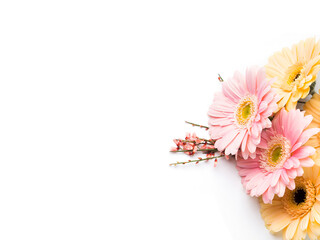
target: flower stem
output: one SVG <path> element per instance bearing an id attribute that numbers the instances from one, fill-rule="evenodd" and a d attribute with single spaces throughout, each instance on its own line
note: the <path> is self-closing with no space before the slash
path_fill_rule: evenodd
<path id="1" fill-rule="evenodd" d="M 179 164 L 183 164 L 183 165 L 187 163 L 191 163 L 195 162 L 197 164 L 202 161 L 206 161 L 219 158 L 224 156 L 222 155 L 218 156 L 217 156 L 206 158 L 201 158 L 193 160 L 191 160 L 184 162 L 179 162 L 168 164 L 171 166 L 175 166 Z"/>
<path id="2" fill-rule="evenodd" d="M 196 126 L 201 128 L 205 128 L 207 131 L 209 128 L 209 127 L 197 124 L 186 121 L 185 122 L 185 123 L 190 124 L 193 126 Z"/>
<path id="3" fill-rule="evenodd" d="M 314 95 L 316 92 L 315 91 L 316 81 L 314 82 L 310 85 L 310 89 L 309 93 L 310 95 Z"/>

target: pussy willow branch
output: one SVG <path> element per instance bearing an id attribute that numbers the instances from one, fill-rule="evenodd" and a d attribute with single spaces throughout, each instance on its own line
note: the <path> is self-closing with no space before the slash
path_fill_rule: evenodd
<path id="1" fill-rule="evenodd" d="M 217 152 L 217 149 L 197 149 L 196 151 L 211 152 Z M 193 152 L 193 150 L 172 150 L 169 152 Z"/>
<path id="2" fill-rule="evenodd" d="M 209 127 L 202 125 L 197 124 L 186 121 L 184 122 L 193 126 L 196 126 L 201 128 L 205 128 L 207 131 L 209 128 Z"/>
<path id="3" fill-rule="evenodd" d="M 168 164 L 171 166 L 175 166 L 179 164 L 185 164 L 189 163 L 196 162 L 196 164 L 202 161 L 206 161 L 219 158 L 224 156 L 225 155 L 221 155 L 219 156 L 211 157 L 207 158 L 203 158 L 192 160 L 191 160 L 184 162 L 179 162 Z"/>

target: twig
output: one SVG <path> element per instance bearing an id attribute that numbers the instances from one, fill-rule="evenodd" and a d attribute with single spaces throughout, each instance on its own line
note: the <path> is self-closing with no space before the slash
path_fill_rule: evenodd
<path id="1" fill-rule="evenodd" d="M 198 151 L 211 152 L 217 152 L 217 149 L 197 149 L 196 152 Z M 192 152 L 195 150 L 172 150 L 169 152 Z"/>
<path id="2" fill-rule="evenodd" d="M 218 79 L 220 82 L 224 82 L 224 81 L 220 74 L 218 74 Z"/>
<path id="3" fill-rule="evenodd" d="M 179 162 L 168 164 L 171 166 L 175 166 L 179 164 L 183 164 L 183 165 L 187 163 L 191 163 L 195 162 L 197 164 L 202 161 L 206 161 L 219 158 L 225 156 L 223 155 L 219 155 L 221 156 L 217 156 L 208 158 L 201 158 L 194 160 L 189 160 L 185 162 Z"/>
<path id="4" fill-rule="evenodd" d="M 184 121 L 188 124 L 192 124 L 190 125 L 195 126 L 202 128 L 205 128 L 207 131 L 209 128 L 209 127 L 197 124 L 186 121 Z"/>

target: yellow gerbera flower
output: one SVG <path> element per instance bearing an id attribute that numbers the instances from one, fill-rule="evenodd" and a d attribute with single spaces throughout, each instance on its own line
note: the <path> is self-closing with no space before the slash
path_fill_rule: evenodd
<path id="1" fill-rule="evenodd" d="M 320 69 L 320 41 L 316 42 L 314 38 L 310 38 L 295 45 L 291 49 L 285 48 L 280 52 L 278 52 L 269 58 L 269 63 L 265 66 L 268 79 L 269 78 L 277 78 L 271 86 L 277 90 L 277 92 L 281 98 L 278 103 L 279 109 L 285 106 L 286 110 L 290 110 L 295 108 L 298 100 L 307 96 L 310 90 L 310 85 L 316 80 L 316 76 Z"/>
<path id="2" fill-rule="evenodd" d="M 320 95 L 318 94 L 314 94 L 312 98 L 304 105 L 304 110 L 306 111 L 306 115 L 312 115 L 313 119 L 311 123 L 308 127 L 309 128 L 320 128 Z M 310 138 L 306 144 L 307 145 L 314 147 L 316 150 L 316 154 L 312 157 L 316 164 L 320 166 L 320 133 L 314 135 Z"/>
<path id="3" fill-rule="evenodd" d="M 285 189 L 287 190 L 282 198 L 275 197 L 272 204 L 264 204 L 262 200 L 260 201 L 262 218 L 264 219 L 267 228 L 273 233 L 283 231 L 283 239 L 290 240 L 298 240 L 305 239 L 307 234 L 308 234 L 311 240 L 319 239 L 320 235 L 320 167 L 315 165 L 314 167 L 304 169 L 304 175 L 295 179 L 296 186 L 294 190 Z"/>

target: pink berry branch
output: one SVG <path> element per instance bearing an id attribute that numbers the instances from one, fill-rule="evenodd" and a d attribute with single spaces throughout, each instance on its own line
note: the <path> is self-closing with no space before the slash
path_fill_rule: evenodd
<path id="1" fill-rule="evenodd" d="M 197 159 L 193 160 L 189 160 L 185 162 L 181 162 L 171 163 L 170 166 L 175 166 L 179 164 L 194 163 L 198 164 L 199 162 L 204 161 L 214 160 L 214 164 L 216 167 L 217 159 L 218 158 L 224 156 L 224 154 L 220 152 L 220 155 L 216 156 L 216 154 L 218 151 L 214 146 L 215 141 L 212 139 L 199 138 L 195 133 L 191 134 L 187 132 L 185 139 L 175 139 L 173 140 L 176 145 L 176 146 L 171 148 L 170 152 L 181 152 L 191 156 L 195 154 L 205 154 L 206 156 L 205 158 L 199 157 Z M 186 123 L 208 130 L 208 127 L 186 121 Z"/>

